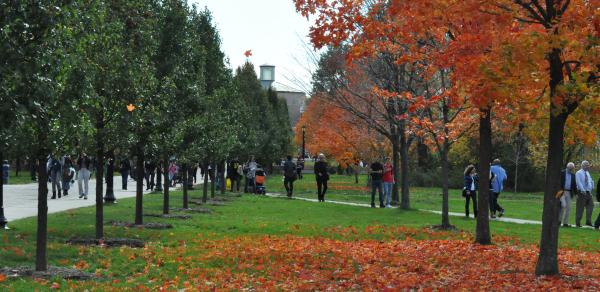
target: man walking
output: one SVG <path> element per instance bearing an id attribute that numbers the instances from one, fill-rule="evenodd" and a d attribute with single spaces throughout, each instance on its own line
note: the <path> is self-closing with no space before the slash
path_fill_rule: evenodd
<path id="1" fill-rule="evenodd" d="M 131 166 L 128 158 L 126 157 L 121 159 L 120 164 L 120 168 L 119 170 L 121 174 L 122 178 L 122 190 L 127 190 L 127 187 L 129 175 L 131 170 Z"/>
<path id="2" fill-rule="evenodd" d="M 89 192 L 89 186 L 90 172 L 89 170 L 91 162 L 86 153 L 82 153 L 77 161 L 78 173 L 78 181 L 79 199 L 83 198 L 87 201 L 88 190 Z"/>
<path id="3" fill-rule="evenodd" d="M 559 214 L 559 222 L 562 222 L 563 227 L 570 227 L 569 222 L 570 213 L 572 202 L 572 198 L 575 194 L 577 189 L 576 181 L 576 177 L 573 171 L 575 167 L 574 163 L 569 162 L 566 169 L 562 171 L 561 180 L 561 187 L 563 192 L 560 200 L 561 204 L 561 208 Z"/>
<path id="4" fill-rule="evenodd" d="M 61 197 L 62 188 L 61 190 L 62 173 L 62 166 L 59 160 L 55 158 L 51 155 L 48 162 L 48 166 L 47 169 L 48 169 L 50 173 L 50 177 L 52 184 L 52 191 L 53 195 L 52 195 L 51 199 L 56 199 L 57 197 L 57 190 L 58 192 L 58 198 L 62 198 Z"/>
<path id="5" fill-rule="evenodd" d="M 380 208 L 385 208 L 382 191 L 383 165 L 378 161 L 373 162 L 371 165 L 370 173 L 371 177 L 371 208 L 375 208 L 375 193 L 378 189 L 379 195 Z"/>
<path id="6" fill-rule="evenodd" d="M 594 205 L 593 199 L 591 194 L 594 187 L 594 183 L 591 176 L 589 172 L 590 163 L 587 161 L 583 161 L 581 164 L 581 168 L 576 174 L 576 181 L 578 192 L 578 197 L 576 203 L 576 226 L 581 228 L 581 221 L 583 213 L 585 207 L 586 213 L 586 226 L 592 226 L 591 220 L 593 211 Z"/>
<path id="7" fill-rule="evenodd" d="M 498 217 L 502 217 L 505 211 L 498 203 L 498 198 L 500 194 L 503 190 L 503 185 L 507 178 L 506 172 L 499 163 L 501 163 L 499 159 L 495 159 L 493 162 L 490 170 L 493 177 L 494 177 L 491 183 L 492 185 L 492 195 L 490 199 L 490 204 L 491 218 L 496 218 L 496 212 L 498 212 Z"/>
<path id="8" fill-rule="evenodd" d="M 296 168 L 296 164 L 292 161 L 292 157 L 293 156 L 289 155 L 287 157 L 287 161 L 285 161 L 283 166 L 284 178 L 284 186 L 287 192 L 287 196 L 288 198 L 292 198 L 293 190 L 293 183 L 297 177 Z"/>

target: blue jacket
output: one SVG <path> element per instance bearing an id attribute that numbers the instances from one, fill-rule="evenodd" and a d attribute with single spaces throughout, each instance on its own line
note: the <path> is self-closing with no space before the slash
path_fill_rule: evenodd
<path id="1" fill-rule="evenodd" d="M 490 171 L 494 174 L 495 178 L 492 181 L 492 189 L 494 193 L 499 193 L 503 191 L 503 185 L 507 178 L 506 171 L 499 164 L 497 165 L 492 165 Z"/>
<path id="2" fill-rule="evenodd" d="M 465 175 L 464 178 L 464 186 L 463 190 L 467 190 L 470 191 L 472 182 L 473 182 L 473 178 L 469 175 Z M 475 186 L 475 190 L 479 189 L 478 188 L 478 176 L 475 176 L 474 179 Z"/>

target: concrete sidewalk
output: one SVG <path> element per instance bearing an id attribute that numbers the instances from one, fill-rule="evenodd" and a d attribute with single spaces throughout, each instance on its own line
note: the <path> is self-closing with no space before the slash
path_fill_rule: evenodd
<path id="1" fill-rule="evenodd" d="M 5 214 L 10 226 L 10 222 L 18 219 L 37 216 L 37 197 L 38 183 L 18 185 L 4 185 L 4 206 Z M 79 199 L 79 193 L 77 181 L 72 185 L 68 196 L 57 199 L 49 199 L 52 195 L 52 187 L 50 183 L 48 185 L 49 190 L 48 197 L 48 213 L 55 213 L 71 209 L 95 205 L 96 195 L 95 197 L 96 179 L 89 180 L 89 192 L 87 200 Z M 135 197 L 135 186 L 136 182 L 130 179 L 128 183 L 128 190 L 122 190 L 122 177 L 114 176 L 114 191 L 117 201 L 124 198 Z M 103 191 L 106 192 L 106 184 Z M 150 191 L 144 191 L 145 194 Z"/>

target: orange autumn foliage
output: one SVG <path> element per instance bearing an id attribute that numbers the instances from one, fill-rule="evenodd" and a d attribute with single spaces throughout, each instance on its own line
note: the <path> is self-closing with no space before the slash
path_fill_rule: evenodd
<path id="1" fill-rule="evenodd" d="M 295 128 L 295 137 L 297 145 L 301 145 L 302 141 L 302 127 L 305 126 L 306 143 L 306 147 L 309 152 L 314 155 L 319 153 L 323 153 L 337 161 L 344 167 L 348 164 L 352 163 L 355 159 L 370 159 L 380 156 L 385 150 L 386 145 L 383 141 L 383 138 L 362 121 L 349 114 L 344 110 L 332 104 L 325 98 L 317 94 L 311 98 L 305 110 L 301 116 Z"/>

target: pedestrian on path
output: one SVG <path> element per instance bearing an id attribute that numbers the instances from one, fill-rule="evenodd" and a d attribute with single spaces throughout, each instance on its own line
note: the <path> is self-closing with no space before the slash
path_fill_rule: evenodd
<path id="1" fill-rule="evenodd" d="M 129 159 L 126 157 L 121 159 L 120 164 L 120 168 L 119 170 L 121 174 L 122 178 L 122 190 L 127 190 L 128 180 L 130 173 L 131 169 L 131 165 Z"/>
<path id="2" fill-rule="evenodd" d="M 169 183 L 171 187 L 173 187 L 175 186 L 174 181 L 175 183 L 175 177 L 177 174 L 178 169 L 177 166 L 174 161 L 172 161 L 169 166 L 168 173 L 169 179 Z"/>
<path id="3" fill-rule="evenodd" d="M 67 197 L 69 191 L 75 175 L 75 171 L 73 167 L 73 163 L 69 155 L 65 155 L 63 159 L 62 176 L 62 183 L 63 195 Z"/>
<path id="4" fill-rule="evenodd" d="M 577 171 L 576 176 L 576 181 L 578 192 L 578 197 L 576 203 L 576 226 L 581 228 L 581 221 L 583 214 L 584 208 L 586 211 L 586 226 L 592 226 L 592 214 L 594 206 L 592 195 L 591 195 L 594 188 L 594 183 L 591 176 L 589 172 L 590 164 L 588 161 L 583 161 L 581 164 L 581 169 Z"/>
<path id="5" fill-rule="evenodd" d="M 491 218 L 496 218 L 496 212 L 498 212 L 498 217 L 503 217 L 505 210 L 499 205 L 498 200 L 500 194 L 503 190 L 503 185 L 507 178 L 506 171 L 502 168 L 500 159 L 495 159 L 492 164 L 490 171 L 493 177 L 494 177 L 491 182 L 492 186 L 492 195 L 490 199 L 490 204 Z"/>
<path id="6" fill-rule="evenodd" d="M 317 184 L 318 194 L 318 198 L 319 202 L 324 202 L 325 194 L 327 190 L 327 183 L 329 179 L 328 168 L 328 164 L 327 164 L 325 155 L 322 153 L 318 155 L 318 160 L 314 166 L 314 170 Z"/>
<path id="7" fill-rule="evenodd" d="M 297 160 L 296 169 L 298 179 L 302 179 L 303 178 L 302 171 L 303 171 L 305 162 L 303 156 L 301 155 L 302 156 L 298 156 Z"/>
<path id="8" fill-rule="evenodd" d="M 371 207 L 374 208 L 376 207 L 375 202 L 375 194 L 378 189 L 379 192 L 379 197 L 380 207 L 383 208 L 385 207 L 383 198 L 382 187 L 383 169 L 383 165 L 377 160 L 371 164 L 370 172 L 371 180 Z"/>
<path id="9" fill-rule="evenodd" d="M 10 165 L 7 159 L 2 162 L 2 168 L 3 184 L 8 184 L 9 177 L 9 173 Z"/>
<path id="10" fill-rule="evenodd" d="M 563 227 L 570 227 L 569 221 L 572 202 L 572 198 L 577 191 L 576 178 L 575 174 L 573 172 L 575 166 L 573 162 L 568 162 L 566 169 L 561 172 L 561 181 L 562 195 L 560 198 L 561 208 L 559 212 L 559 223 L 561 223 Z"/>
<path id="11" fill-rule="evenodd" d="M 57 199 L 57 191 L 58 193 L 58 198 L 61 198 L 61 194 L 62 190 L 61 191 L 62 171 L 62 166 L 59 160 L 52 155 L 50 155 L 47 165 L 47 169 L 50 174 L 50 178 L 52 185 L 52 195 L 51 199 Z"/>
<path id="12" fill-rule="evenodd" d="M 600 185 L 600 177 L 597 183 L 596 194 L 596 198 L 599 203 L 600 201 L 600 187 L 597 186 Z M 600 229 L 600 213 L 599 213 L 596 220 L 594 224 L 594 226 L 596 230 Z"/>
<path id="13" fill-rule="evenodd" d="M 154 179 L 155 175 L 156 165 L 153 161 L 145 161 L 145 173 L 146 186 L 146 190 L 153 190 L 154 188 Z"/>
<path id="14" fill-rule="evenodd" d="M 77 173 L 78 179 L 77 177 L 78 182 L 79 198 L 83 198 L 87 200 L 89 189 L 90 169 L 91 161 L 89 157 L 88 157 L 86 153 L 82 153 L 77 161 L 78 175 Z"/>
<path id="15" fill-rule="evenodd" d="M 478 211 L 477 200 L 477 196 L 478 176 L 474 165 L 468 165 L 464 172 L 464 178 L 463 197 L 465 197 L 465 215 L 468 219 L 470 210 L 469 206 L 471 199 L 473 203 L 473 213 L 475 217 L 477 217 Z"/>
<path id="16" fill-rule="evenodd" d="M 394 183 L 394 171 L 392 163 L 391 158 L 387 157 L 386 160 L 384 167 L 383 180 L 383 190 L 385 198 L 385 204 L 386 208 L 391 208 L 391 203 L 392 191 Z"/>
<path id="17" fill-rule="evenodd" d="M 243 174 L 243 169 L 241 169 L 240 161 L 236 158 L 234 158 L 234 159 L 230 161 L 228 166 L 227 169 L 227 175 L 231 182 L 230 189 L 231 192 L 233 192 L 235 188 L 238 193 L 240 190 L 240 184 L 241 176 Z M 240 174 L 239 170 L 240 171 L 242 171 L 242 173 Z"/>
<path id="18" fill-rule="evenodd" d="M 288 154 L 287 158 L 287 162 L 286 160 L 283 165 L 284 179 L 284 186 L 286 190 L 288 198 L 292 198 L 293 192 L 293 184 L 294 182 L 297 178 L 296 168 L 296 164 L 292 161 L 292 156 Z"/>

